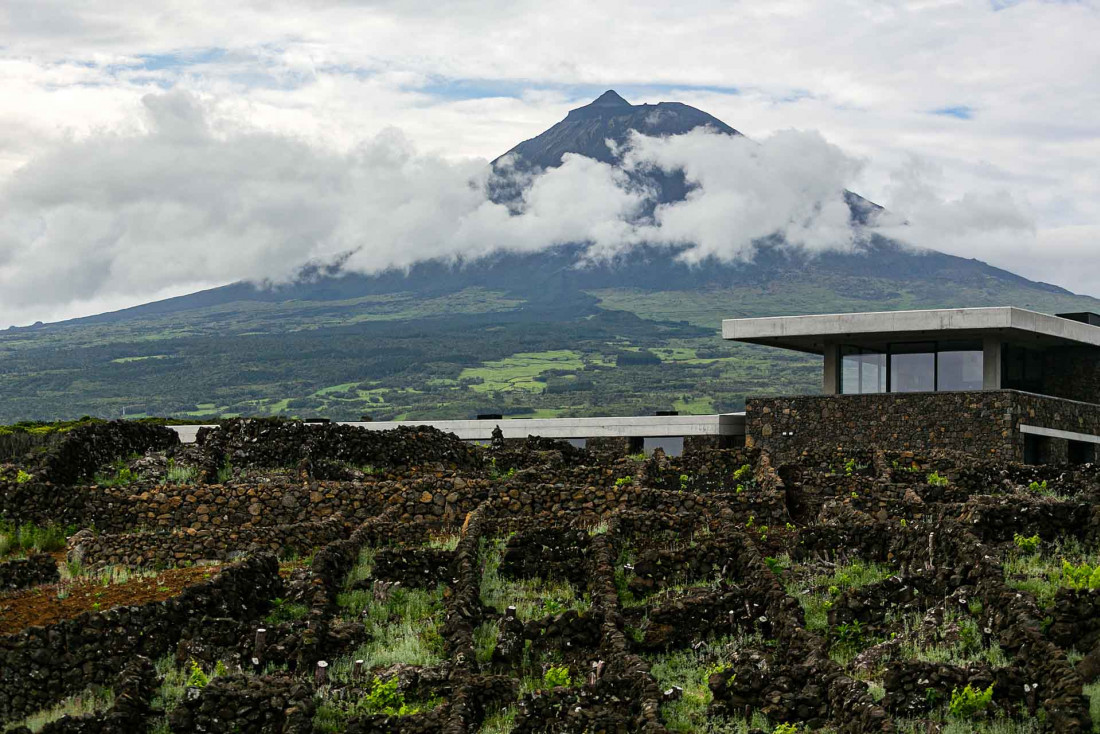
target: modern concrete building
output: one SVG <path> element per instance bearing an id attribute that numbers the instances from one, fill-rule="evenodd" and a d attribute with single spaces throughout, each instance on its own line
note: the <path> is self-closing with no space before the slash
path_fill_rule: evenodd
<path id="1" fill-rule="evenodd" d="M 999 307 L 734 319 L 723 322 L 723 336 L 727 339 L 823 355 L 822 396 L 750 399 L 747 405 L 747 442 L 789 451 L 814 443 L 833 441 L 916 449 L 952 448 L 1032 463 L 1093 461 L 1100 434 L 1100 316 L 1089 313 L 1052 315 L 1011 307 Z"/>

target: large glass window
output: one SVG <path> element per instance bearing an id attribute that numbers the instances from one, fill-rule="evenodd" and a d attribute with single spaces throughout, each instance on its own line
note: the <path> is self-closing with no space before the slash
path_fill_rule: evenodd
<path id="1" fill-rule="evenodd" d="M 892 344 L 884 351 L 846 345 L 839 347 L 840 368 L 839 373 L 839 389 L 842 394 L 864 394 L 890 392 L 917 392 L 982 390 L 984 382 L 984 356 L 981 341 L 912 342 Z M 1011 376 L 1011 361 L 1016 358 L 1011 353 L 1006 361 Z M 1025 367 L 1018 367 L 1021 372 L 1027 371 Z"/>
<path id="2" fill-rule="evenodd" d="M 1040 351 L 1019 346 L 1005 344 L 1003 348 L 1002 385 L 1006 388 L 1039 393 L 1043 392 L 1044 376 L 1043 355 Z"/>
<path id="3" fill-rule="evenodd" d="M 840 390 L 841 394 L 869 394 L 886 392 L 887 379 L 886 374 L 886 353 L 854 347 L 842 346 L 840 350 L 841 363 Z"/>
<path id="4" fill-rule="evenodd" d="M 981 390 L 983 386 L 983 350 L 980 342 L 939 342 L 937 346 L 937 391 L 953 391 Z"/>
<path id="5" fill-rule="evenodd" d="M 935 391 L 936 355 L 934 343 L 904 343 L 890 346 L 890 373 L 889 388 L 891 392 L 928 392 Z"/>

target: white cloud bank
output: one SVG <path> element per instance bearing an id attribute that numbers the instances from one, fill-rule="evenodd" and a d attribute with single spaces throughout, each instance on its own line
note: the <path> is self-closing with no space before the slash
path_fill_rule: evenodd
<path id="1" fill-rule="evenodd" d="M 398 131 L 390 129 L 343 152 L 326 149 L 297 138 L 238 126 L 218 117 L 197 96 L 179 91 L 144 96 L 141 131 L 92 135 L 60 145 L 21 168 L 0 188 L 0 326 L 106 304 L 120 296 L 131 302 L 238 279 L 281 282 L 293 279 L 304 264 L 343 261 L 347 270 L 368 273 L 432 258 L 473 259 L 499 250 L 531 251 L 569 242 L 586 242 L 591 259 L 612 258 L 639 243 L 687 246 L 684 259 L 748 260 L 758 239 L 780 233 L 790 245 L 814 251 L 852 248 L 856 240 L 843 196 L 861 170 L 861 163 L 812 132 L 782 131 L 757 142 L 699 130 L 664 140 L 636 135 L 625 153 L 623 170 L 573 154 L 560 167 L 535 175 L 514 212 L 487 197 L 489 166 L 483 158 L 455 161 L 418 153 Z M 966 240 L 992 233 L 1033 232 L 1033 223 L 1010 198 L 968 198 L 952 203 L 941 203 L 915 169 L 899 184 L 900 198 L 913 202 L 913 221 L 886 231 L 919 244 L 939 245 L 945 236 Z M 682 171 L 694 188 L 684 201 L 661 205 L 645 216 L 655 192 L 639 188 L 627 173 L 647 170 Z"/>
<path id="2" fill-rule="evenodd" d="M 344 152 L 326 149 L 297 138 L 233 125 L 193 94 L 178 91 L 144 96 L 141 131 L 93 135 L 61 144 L 22 167 L 0 189 L 0 301 L 7 322 L 104 303 L 119 295 L 137 300 L 208 284 L 243 279 L 281 282 L 293 279 L 304 264 L 343 261 L 347 270 L 369 273 L 430 258 L 471 259 L 499 250 L 529 251 L 569 242 L 588 242 L 590 258 L 611 258 L 639 243 L 689 245 L 684 258 L 751 259 L 754 241 L 778 232 L 793 246 L 815 250 L 851 248 L 854 240 L 843 195 L 862 165 L 815 133 L 784 131 L 755 142 L 700 130 L 665 140 L 636 135 L 626 153 L 623 170 L 574 154 L 559 167 L 534 176 L 515 212 L 487 198 L 489 167 L 483 158 L 455 161 L 417 153 L 398 131 L 390 129 Z M 627 174 L 648 169 L 681 170 L 695 187 L 686 200 L 647 210 L 655 193 L 638 187 Z M 1002 221 L 1006 212 L 989 211 L 991 220 Z"/>
<path id="3" fill-rule="evenodd" d="M 1100 7 L 1096 1 L 1019 3 L 825 0 L 637 2 L 564 0 L 552 6 L 532 0 L 451 4 L 352 0 L 313 0 L 309 3 L 148 0 L 139 12 L 123 0 L 8 0 L 0 19 L 0 96 L 10 104 L 0 105 L 0 326 L 92 313 L 247 277 L 283 277 L 301 262 L 353 251 L 352 265 L 365 270 L 418 255 L 543 246 L 558 239 L 588 239 L 593 256 L 610 255 L 643 237 L 696 244 L 690 255 L 744 256 L 751 237 L 775 227 L 808 247 L 847 246 L 851 240 L 834 192 L 846 185 L 909 222 L 887 230 L 920 245 L 990 262 L 1028 276 L 1100 295 L 1100 125 Z M 678 99 L 715 114 L 761 143 L 754 150 L 705 139 L 637 142 L 636 165 L 682 163 L 703 185 L 689 201 L 658 210 L 653 221 L 632 221 L 643 197 L 607 168 L 577 159 L 536 183 L 522 218 L 509 218 L 483 196 L 484 162 L 612 86 L 636 103 Z M 818 130 L 844 153 L 805 134 L 782 133 L 791 127 Z"/>

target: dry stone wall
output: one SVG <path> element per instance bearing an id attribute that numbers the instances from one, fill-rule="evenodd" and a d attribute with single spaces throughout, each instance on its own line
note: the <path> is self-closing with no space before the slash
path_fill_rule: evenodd
<path id="1" fill-rule="evenodd" d="M 750 398 L 746 403 L 747 444 L 788 461 L 804 451 L 826 452 L 840 447 L 865 449 L 883 447 L 924 453 L 946 450 L 962 450 L 977 458 L 1007 462 L 1023 460 L 1024 439 L 1018 428 L 1022 424 L 1100 435 L 1100 406 L 1008 390 L 992 391 L 919 393 L 872 395 L 833 395 L 763 398 Z M 1065 461 L 1064 441 L 1060 453 L 1053 456 L 1054 462 Z"/>
<path id="2" fill-rule="evenodd" d="M 0 591 L 26 588 L 46 584 L 54 583 L 60 579 L 56 561 L 51 555 L 42 553 L 35 553 L 26 558 L 0 563 Z"/>

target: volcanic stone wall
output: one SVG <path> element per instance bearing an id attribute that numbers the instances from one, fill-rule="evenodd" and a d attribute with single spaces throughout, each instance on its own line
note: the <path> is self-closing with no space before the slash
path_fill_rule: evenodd
<path id="1" fill-rule="evenodd" d="M 43 479 L 56 484 L 72 484 L 82 479 L 89 478 L 105 465 L 133 454 L 140 454 L 150 450 L 163 450 L 179 444 L 179 437 L 174 431 L 163 426 L 119 420 L 102 423 L 93 423 L 77 427 L 66 433 L 64 437 L 50 447 L 41 461 L 39 473 Z"/>
<path id="2" fill-rule="evenodd" d="M 60 579 L 56 561 L 50 554 L 38 553 L 23 559 L 19 559 L 0 564 L 0 591 L 32 587 L 42 584 L 54 583 Z"/>
<path id="3" fill-rule="evenodd" d="M 100 532 L 119 533 L 141 528 L 188 528 L 195 530 L 274 526 L 311 522 L 338 515 L 358 524 L 387 510 L 407 519 L 462 517 L 488 495 L 490 480 L 466 479 L 443 472 L 433 472 L 398 480 L 347 482 L 296 481 L 286 477 L 266 482 L 239 481 L 223 485 L 168 485 L 143 482 L 117 487 L 74 487 L 59 491 L 50 485 L 37 482 L 0 484 L 0 516 L 22 523 L 33 522 L 43 525 L 54 523 L 96 528 Z"/>
<path id="4" fill-rule="evenodd" d="M 166 567 L 194 559 L 228 560 L 249 550 L 265 551 L 277 554 L 296 553 L 304 556 L 311 550 L 346 537 L 351 531 L 338 516 L 323 521 L 266 527 L 249 527 L 161 532 L 90 535 L 70 551 L 70 559 L 80 561 L 87 569 L 107 564 L 120 564 L 139 567 Z"/>
<path id="5" fill-rule="evenodd" d="M 1007 390 L 990 391 L 803 396 L 748 399 L 746 407 L 747 446 L 770 452 L 780 458 L 790 458 L 804 451 L 828 451 L 842 445 L 846 448 L 870 448 L 882 446 L 917 452 L 960 450 L 979 458 L 1006 461 L 1023 461 L 1024 438 L 1018 427 L 1022 424 L 1100 435 L 1100 405 Z M 1052 440 L 1051 463 L 1065 463 L 1065 442 Z"/>
<path id="6" fill-rule="evenodd" d="M 469 468 L 480 466 L 481 459 L 477 449 L 455 436 L 427 426 L 403 427 L 388 431 L 373 431 L 359 427 L 334 424 L 313 424 L 277 419 L 234 419 L 221 424 L 219 428 L 198 430 L 197 442 L 207 455 L 214 471 L 227 459 L 235 466 L 285 467 L 326 461 L 345 462 L 355 465 L 391 466 L 410 466 L 431 463 L 440 463 Z"/>

